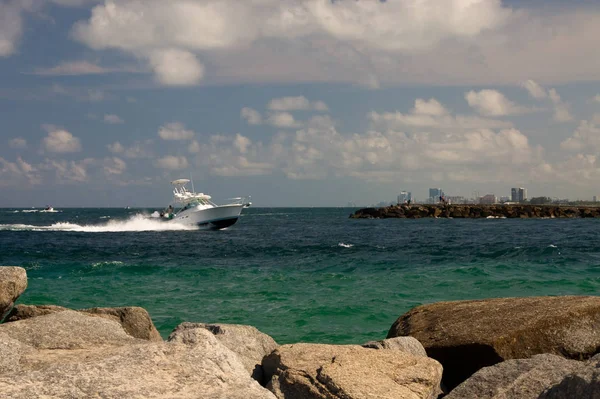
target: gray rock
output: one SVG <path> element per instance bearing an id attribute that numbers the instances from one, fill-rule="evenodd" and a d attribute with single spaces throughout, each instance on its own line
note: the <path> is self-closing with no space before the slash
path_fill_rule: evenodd
<path id="1" fill-rule="evenodd" d="M 237 399 L 274 399 L 273 395 L 248 376 L 244 367 L 233 352 L 222 345 L 206 330 L 205 337 L 193 346 L 172 343 L 140 341 L 136 344 L 117 347 L 93 348 L 85 350 L 40 350 L 25 363 L 29 367 L 16 372 L 0 374 L 0 391 L 3 397 L 18 399 L 45 397 L 60 398 L 103 398 L 107 399 L 138 398 L 171 398 L 190 399 L 194 398 Z"/>
<path id="2" fill-rule="evenodd" d="M 270 381 L 268 387 L 278 398 L 337 399 L 342 398 L 347 399 L 370 398 L 386 399 L 399 398 L 436 398 L 440 392 L 439 386 L 442 372 L 441 364 L 432 359 L 394 350 L 374 350 L 355 345 L 294 344 L 281 346 L 263 359 L 264 374 Z"/>
<path id="3" fill-rule="evenodd" d="M 269 354 L 278 347 L 278 344 L 268 335 L 261 332 L 253 326 L 242 325 L 224 324 L 182 323 L 172 332 L 168 339 L 169 341 L 187 343 L 195 343 L 198 339 L 194 334 L 194 330 L 201 329 L 209 331 L 225 346 L 237 354 L 249 374 L 260 383 L 264 384 L 263 372 L 261 364 L 263 357 Z"/>
<path id="4" fill-rule="evenodd" d="M 132 344 L 139 341 L 126 333 L 120 324 L 114 321 L 68 310 L 60 312 L 9 323 L 0 324 L 0 332 L 18 341 L 39 349 L 79 349 L 107 345 L 117 346 Z"/>
<path id="5" fill-rule="evenodd" d="M 565 376 L 560 382 L 549 388 L 539 396 L 539 399 L 570 399 L 574 398 L 581 399 L 596 399 L 600 398 L 600 355 L 596 355 L 586 363 L 586 365 L 573 373 Z"/>
<path id="6" fill-rule="evenodd" d="M 0 266 L 0 323 L 15 304 L 14 303 L 25 290 L 27 286 L 27 275 L 25 269 L 18 267 Z"/>
<path id="7" fill-rule="evenodd" d="M 116 307 L 114 308 L 94 308 L 78 310 L 78 311 L 115 321 L 121 324 L 127 333 L 133 337 L 157 342 L 164 341 L 155 327 L 147 311 L 140 307 Z M 63 307 L 51 305 L 25 305 L 19 304 L 13 308 L 11 312 L 7 315 L 5 322 L 12 322 L 64 311 L 69 309 Z"/>
<path id="8" fill-rule="evenodd" d="M 416 339 L 412 337 L 396 337 L 378 341 L 371 341 L 366 343 L 362 345 L 362 347 L 376 349 L 383 349 L 396 350 L 408 353 L 417 356 L 422 356 L 427 357 L 427 354 L 422 344 Z"/>
<path id="9" fill-rule="evenodd" d="M 549 354 L 535 355 L 529 359 L 514 359 L 499 363 L 493 366 L 483 368 L 453 390 L 444 399 L 536 399 L 547 389 L 558 383 L 567 375 L 583 367 L 585 363 Z"/>
<path id="10" fill-rule="evenodd" d="M 585 359 L 594 355 L 600 347 L 600 329 L 596 327 L 600 324 L 600 296 L 563 296 L 550 297 L 506 298 L 436 303 L 417 307 L 400 317 L 389 330 L 388 338 L 400 336 L 413 336 L 423 344 L 429 356 L 439 361 L 444 367 L 444 384 L 451 390 L 482 367 L 490 366 L 509 359 L 525 359 L 537 354 L 550 353 L 573 359 Z"/>

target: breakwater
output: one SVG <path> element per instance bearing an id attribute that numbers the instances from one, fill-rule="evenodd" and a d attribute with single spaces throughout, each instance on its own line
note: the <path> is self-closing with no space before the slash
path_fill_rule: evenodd
<path id="1" fill-rule="evenodd" d="M 414 205 L 394 205 L 386 207 L 376 208 L 372 207 L 360 209 L 351 214 L 349 218 L 362 219 L 407 218 L 411 219 L 424 218 L 600 218 L 600 207 L 582 206 L 525 205 L 456 205 L 452 204 L 440 205 L 426 205 L 416 204 Z"/>

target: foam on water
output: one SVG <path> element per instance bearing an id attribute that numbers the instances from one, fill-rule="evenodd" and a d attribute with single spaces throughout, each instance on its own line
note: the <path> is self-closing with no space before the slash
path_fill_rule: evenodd
<path id="1" fill-rule="evenodd" d="M 338 242 L 338 246 L 346 248 L 350 248 L 354 246 L 353 244 L 346 244 L 342 242 L 340 242 L 339 244 Z"/>
<path id="2" fill-rule="evenodd" d="M 127 232 L 150 231 L 166 231 L 189 230 L 197 230 L 197 227 L 151 219 L 144 215 L 138 214 L 126 220 L 111 220 L 104 224 L 92 225 L 83 225 L 67 222 L 61 222 L 46 226 L 40 226 L 20 224 L 10 224 L 0 225 L 0 230 L 21 231 L 56 231 L 79 232 L 90 232 L 94 233 L 101 232 Z"/>

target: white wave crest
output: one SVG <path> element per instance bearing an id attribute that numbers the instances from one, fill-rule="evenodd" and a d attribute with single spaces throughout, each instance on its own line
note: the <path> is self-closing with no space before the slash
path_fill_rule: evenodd
<path id="1" fill-rule="evenodd" d="M 354 246 L 353 244 L 346 244 L 342 242 L 340 242 L 339 244 L 338 242 L 338 246 L 346 248 L 350 248 Z"/>
<path id="2" fill-rule="evenodd" d="M 126 220 L 111 220 L 104 224 L 92 225 L 82 225 L 66 222 L 55 223 L 49 226 L 40 226 L 17 224 L 0 225 L 0 230 L 27 231 L 56 231 L 79 232 L 90 232 L 94 233 L 101 232 L 129 232 L 152 231 L 167 231 L 190 230 L 198 230 L 198 227 L 186 225 L 152 219 L 140 214 L 137 214 Z"/>

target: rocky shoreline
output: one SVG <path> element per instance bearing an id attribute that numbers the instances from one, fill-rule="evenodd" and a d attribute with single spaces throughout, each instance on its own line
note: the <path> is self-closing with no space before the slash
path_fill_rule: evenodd
<path id="1" fill-rule="evenodd" d="M 147 312 L 140 307 L 96 308 L 75 311 L 58 306 L 13 304 L 27 287 L 27 271 L 18 267 L 0 267 L 0 396 L 10 398 L 238 398 L 322 399 L 399 398 L 455 399 L 600 398 L 600 300 L 598 296 L 582 296 L 508 298 L 434 303 L 417 307 L 400 316 L 391 327 L 386 339 L 357 345 L 296 344 L 279 345 L 270 337 L 251 326 L 220 324 L 182 323 L 163 341 Z"/>
<path id="2" fill-rule="evenodd" d="M 356 211 L 349 217 L 356 219 L 365 219 L 406 218 L 412 219 L 423 218 L 600 218 L 600 207 L 584 206 L 580 207 L 568 206 L 536 205 L 455 205 L 451 204 L 445 205 L 426 205 L 416 204 L 414 205 L 395 205 L 379 208 L 364 208 Z"/>

